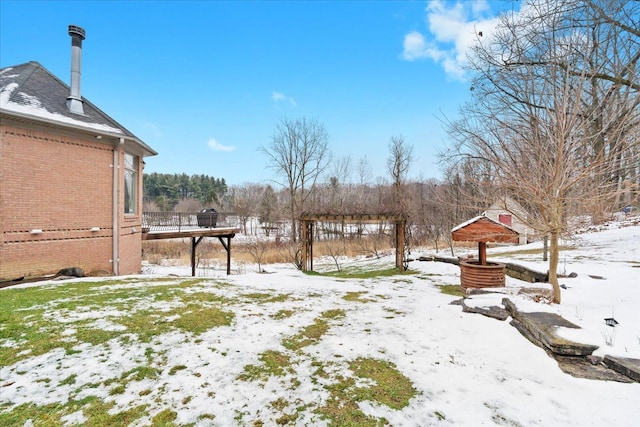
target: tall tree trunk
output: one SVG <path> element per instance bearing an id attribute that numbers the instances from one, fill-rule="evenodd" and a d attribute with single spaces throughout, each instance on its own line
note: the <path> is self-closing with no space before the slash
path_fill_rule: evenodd
<path id="1" fill-rule="evenodd" d="M 559 262 L 559 234 L 558 230 L 554 230 L 550 232 L 550 245 L 549 268 L 549 281 L 553 288 L 553 303 L 560 304 L 561 302 L 561 293 L 558 281 L 557 271 Z"/>

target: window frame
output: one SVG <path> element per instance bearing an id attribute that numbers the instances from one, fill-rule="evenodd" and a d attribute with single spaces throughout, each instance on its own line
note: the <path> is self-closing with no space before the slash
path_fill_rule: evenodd
<path id="1" fill-rule="evenodd" d="M 138 215 L 138 199 L 139 187 L 138 183 L 139 179 L 139 156 L 125 152 L 124 155 L 124 168 L 123 181 L 124 203 L 123 210 L 125 215 Z"/>

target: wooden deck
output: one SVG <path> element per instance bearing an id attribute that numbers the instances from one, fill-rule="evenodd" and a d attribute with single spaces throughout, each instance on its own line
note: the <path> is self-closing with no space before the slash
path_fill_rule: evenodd
<path id="1" fill-rule="evenodd" d="M 231 240 L 241 229 L 232 227 L 217 227 L 213 228 L 183 228 L 179 230 L 154 230 L 144 231 L 142 234 L 142 240 L 176 239 L 175 238 L 191 238 L 191 260 L 192 276 L 195 276 L 196 267 L 195 265 L 197 245 L 206 237 L 217 237 L 227 252 L 227 274 L 231 274 Z"/>

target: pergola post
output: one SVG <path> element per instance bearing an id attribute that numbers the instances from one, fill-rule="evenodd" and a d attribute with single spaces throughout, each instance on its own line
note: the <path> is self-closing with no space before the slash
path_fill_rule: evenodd
<path id="1" fill-rule="evenodd" d="M 302 232 L 302 271 L 313 271 L 313 240 L 314 238 L 313 233 L 314 221 L 306 220 L 301 220 Z"/>
<path id="2" fill-rule="evenodd" d="M 404 271 L 405 265 L 404 248 L 406 240 L 406 216 L 397 214 L 315 214 L 309 213 L 300 216 L 302 235 L 302 242 L 301 267 L 302 271 L 313 271 L 313 245 L 315 221 L 331 221 L 335 222 L 340 221 L 344 231 L 344 224 L 348 222 L 356 222 L 361 225 L 364 222 L 377 222 L 384 221 L 394 224 L 396 255 L 395 263 L 396 267 L 399 271 Z"/>

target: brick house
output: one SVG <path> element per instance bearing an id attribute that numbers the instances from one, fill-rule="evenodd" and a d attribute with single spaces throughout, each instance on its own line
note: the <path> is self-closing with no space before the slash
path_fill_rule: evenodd
<path id="1" fill-rule="evenodd" d="M 80 57 L 84 30 L 70 25 L 69 30 L 72 40 L 71 86 L 67 85 L 36 61 L 0 69 L 0 281 L 51 274 L 65 267 L 81 267 L 86 274 L 129 274 L 141 272 L 141 238 L 143 157 L 158 154 L 125 128 L 80 95 Z"/>

